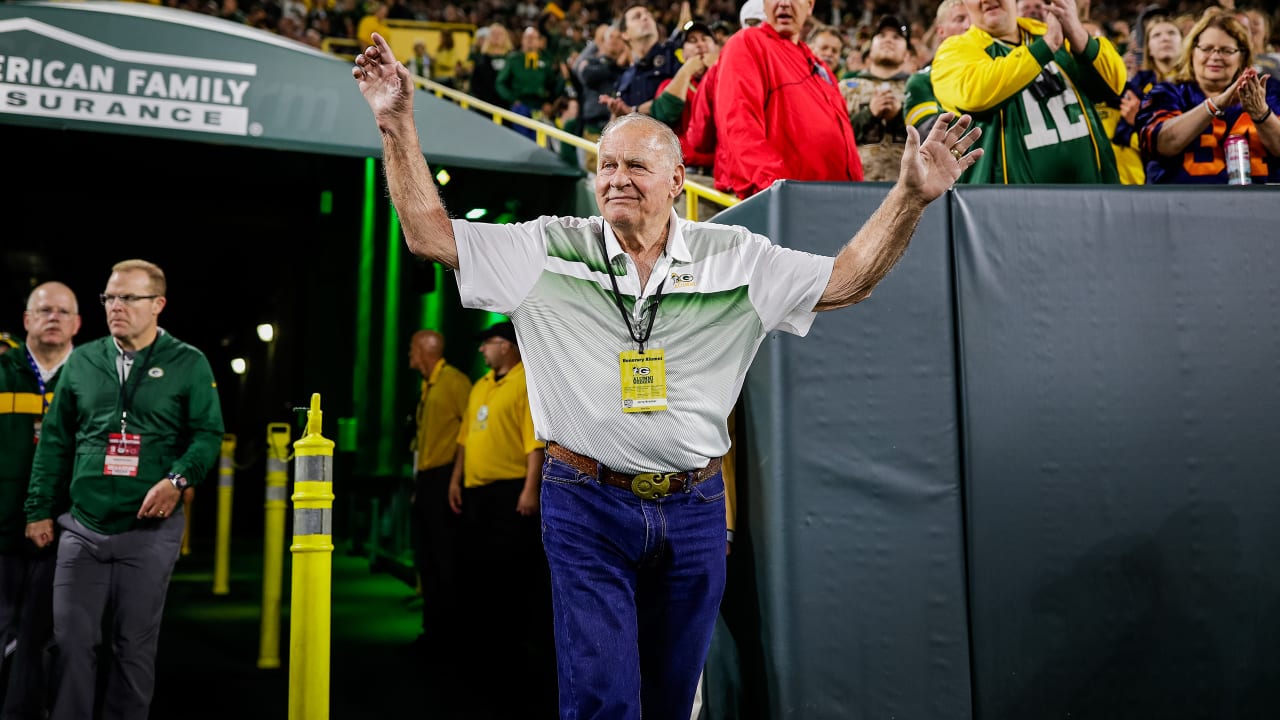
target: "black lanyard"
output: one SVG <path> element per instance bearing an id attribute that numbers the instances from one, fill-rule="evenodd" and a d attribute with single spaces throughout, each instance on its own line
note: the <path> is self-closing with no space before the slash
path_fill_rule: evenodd
<path id="1" fill-rule="evenodd" d="M 42 402 L 42 415 L 47 412 L 48 406 L 48 401 L 46 395 L 46 383 L 38 365 L 30 351 L 30 349 L 24 346 L 24 351 L 35 376 L 37 381 L 39 394 Z"/>
<path id="2" fill-rule="evenodd" d="M 148 367 L 156 343 L 154 340 L 147 350 L 140 367 L 130 369 L 128 376 L 122 380 L 120 392 L 120 401 L 122 413 L 121 418 L 121 435 L 126 434 L 127 416 L 138 387 L 141 381 L 139 376 L 144 373 Z M 130 383 L 130 378 L 138 377 L 134 382 Z"/>
<path id="3" fill-rule="evenodd" d="M 662 291 L 665 284 L 665 276 L 659 285 L 651 301 L 649 321 L 642 337 L 637 335 L 637 330 L 632 324 L 630 316 L 621 299 L 621 295 L 602 232 L 600 243 L 605 262 L 606 269 L 610 278 L 614 293 L 615 302 L 627 327 L 631 339 L 637 343 L 639 351 L 643 355 L 645 346 L 651 335 L 656 318 L 656 314 L 662 298 Z"/>

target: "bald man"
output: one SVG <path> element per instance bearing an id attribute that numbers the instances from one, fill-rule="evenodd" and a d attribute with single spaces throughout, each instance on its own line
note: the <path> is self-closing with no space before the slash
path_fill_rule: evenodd
<path id="1" fill-rule="evenodd" d="M 82 325 L 76 297 L 69 287 L 57 281 L 38 285 L 28 299 L 23 321 L 27 337 L 25 344 L 0 357 L 0 395 L 13 397 L 13 402 L 0 402 L 0 493 L 0 648 L 17 639 L 4 700 L 3 717 L 43 717 L 46 709 L 43 653 L 52 635 L 52 583 L 56 553 L 51 545 L 39 550 L 25 538 L 25 515 L 23 510 L 31 468 L 43 420 L 62 367 L 72 351 L 72 339 Z"/>
<path id="2" fill-rule="evenodd" d="M 450 509 L 448 493 L 457 447 L 457 438 L 463 415 L 466 411 L 471 387 L 470 378 L 444 360 L 445 339 L 441 333 L 426 328 L 415 333 L 410 342 L 409 365 L 422 376 L 419 400 L 415 416 L 416 432 L 413 444 L 415 480 L 411 518 L 415 563 L 422 594 L 422 633 L 415 642 L 423 650 L 440 650 L 446 652 L 451 640 L 447 635 L 456 612 L 456 540 L 459 518 Z"/>

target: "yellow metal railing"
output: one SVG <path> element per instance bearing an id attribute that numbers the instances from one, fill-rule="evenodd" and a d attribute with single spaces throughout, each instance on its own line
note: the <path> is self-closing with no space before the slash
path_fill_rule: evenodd
<path id="1" fill-rule="evenodd" d="M 414 79 L 417 85 L 439 97 L 453 101 L 464 109 L 475 109 L 490 115 L 496 124 L 501 124 L 505 121 L 533 130 L 539 146 L 546 148 L 550 137 L 593 154 L 597 148 L 596 143 L 553 126 L 518 114 L 475 98 L 463 92 L 415 75 Z M 704 199 L 727 208 L 740 202 L 736 197 L 686 179 L 685 186 L 687 219 L 696 221 L 698 217 L 698 199 Z"/>
<path id="2" fill-rule="evenodd" d="M 473 109 L 489 114 L 496 124 L 506 122 L 533 130 L 539 146 L 546 148 L 550 138 L 591 153 L 597 151 L 596 143 L 560 129 L 552 125 L 520 115 L 509 110 L 480 100 L 461 91 L 433 81 L 423 76 L 413 75 L 417 86 L 441 98 L 450 100 L 465 109 Z M 698 201 L 702 199 L 727 208 L 739 203 L 739 198 L 687 179 L 684 186 L 686 197 L 686 218 L 693 221 L 698 219 Z M 363 46 L 358 40 L 344 38 L 325 38 L 321 48 L 326 52 L 345 59 L 353 60 Z"/>

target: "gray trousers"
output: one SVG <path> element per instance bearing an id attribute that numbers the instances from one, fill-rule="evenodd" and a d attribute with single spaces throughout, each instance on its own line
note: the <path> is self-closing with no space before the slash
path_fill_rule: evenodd
<path id="1" fill-rule="evenodd" d="M 184 521 L 180 504 L 177 511 L 167 519 L 146 521 L 136 529 L 113 535 L 102 535 L 86 528 L 68 513 L 57 519 L 63 530 L 59 543 L 53 593 L 56 691 L 50 720 L 82 720 L 93 717 L 97 670 L 97 648 L 101 644 L 104 613 L 110 608 L 109 625 L 113 661 L 102 697 L 102 720 L 146 720 L 155 685 L 155 657 L 167 588 L 180 550 Z"/>

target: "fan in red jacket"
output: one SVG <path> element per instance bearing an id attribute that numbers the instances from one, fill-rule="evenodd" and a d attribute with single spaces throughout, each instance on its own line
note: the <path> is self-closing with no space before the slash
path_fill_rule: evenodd
<path id="1" fill-rule="evenodd" d="M 721 168 L 717 157 L 717 177 L 724 173 L 728 188 L 743 199 L 767 188 L 777 179 L 813 181 L 862 181 L 863 173 L 847 111 L 831 69 L 814 56 L 802 39 L 802 29 L 813 8 L 813 0 L 764 0 L 766 23 L 758 27 L 745 29 L 730 37 L 720 56 L 712 106 L 718 146 L 727 149 L 727 167 Z"/>

